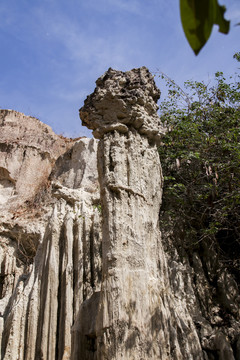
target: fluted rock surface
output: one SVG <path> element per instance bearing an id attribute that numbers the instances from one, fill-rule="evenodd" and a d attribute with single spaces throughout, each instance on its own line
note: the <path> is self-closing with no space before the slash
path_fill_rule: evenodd
<path id="1" fill-rule="evenodd" d="M 171 220 L 162 237 L 159 229 L 158 218 L 161 202 L 162 182 L 161 167 L 156 147 L 164 131 L 156 112 L 157 108 L 156 102 L 160 94 L 149 71 L 145 67 L 124 73 L 110 69 L 96 82 L 97 86 L 93 94 L 89 96 L 80 112 L 83 123 L 93 130 L 93 134 L 100 139 L 98 150 L 98 166 L 103 219 L 102 266 L 102 278 L 100 303 L 95 330 L 97 359 L 180 359 L 231 360 L 240 358 L 240 330 L 239 315 L 240 296 L 236 279 L 218 260 L 217 252 L 212 248 L 200 247 L 199 251 L 194 250 L 184 251 L 176 237 L 172 237 Z"/>
<path id="2" fill-rule="evenodd" d="M 171 290 L 166 257 L 163 250 L 158 221 L 162 191 L 162 178 L 160 162 L 155 142 L 159 140 L 163 131 L 161 124 L 156 112 L 157 108 L 156 102 L 160 94 L 149 71 L 145 67 L 124 73 L 110 69 L 97 82 L 97 87 L 92 95 L 88 97 L 80 113 L 84 122 L 100 139 L 98 151 L 98 165 L 103 218 L 102 267 L 103 272 L 100 300 L 100 304 L 96 327 L 97 359 L 203 359 L 198 336 L 191 317 L 184 302 L 177 303 Z"/>
<path id="3" fill-rule="evenodd" d="M 157 101 L 160 94 L 149 71 L 145 67 L 125 72 L 110 69 L 96 81 L 96 89 L 86 100 L 79 112 L 84 125 L 90 128 L 97 139 L 67 139 L 58 136 L 38 120 L 10 110 L 0 110 L 0 314 L 1 360 L 80 360 L 156 359 L 165 360 L 232 360 L 240 359 L 239 289 L 235 278 L 228 270 L 219 264 L 214 248 L 201 247 L 201 251 L 183 249 L 180 241 L 171 227 L 171 219 L 161 235 L 159 227 L 159 216 L 163 185 L 163 178 L 157 149 L 164 131 L 157 113 Z"/>
<path id="4" fill-rule="evenodd" d="M 75 141 L 57 136 L 50 128 L 37 120 L 12 111 L 1 111 L 2 118 L 0 139 L 2 152 L 0 160 L 6 174 L 17 184 L 12 195 L 6 188 L 6 178 L 2 177 L 1 188 L 4 199 L 1 204 L 0 245 L 0 262 L 1 266 L 0 289 L 0 323 L 1 359 L 7 360 L 60 359 L 80 358 L 78 347 L 78 327 L 80 306 L 98 290 L 101 276 L 101 215 L 99 207 L 99 191 L 96 161 L 97 142 L 93 139 L 80 139 Z M 28 169 L 33 186 L 32 187 L 23 169 Z M 43 153 L 48 160 L 46 164 L 42 158 Z M 14 136 L 13 126 L 18 129 Z M 29 162 L 25 160 L 28 153 Z"/>

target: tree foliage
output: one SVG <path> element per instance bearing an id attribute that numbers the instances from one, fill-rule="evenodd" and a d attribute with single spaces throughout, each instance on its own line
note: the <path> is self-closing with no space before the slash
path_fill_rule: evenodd
<path id="1" fill-rule="evenodd" d="M 240 132 L 240 87 L 239 76 L 236 75 L 227 81 L 222 72 L 216 72 L 215 77 L 215 82 L 212 86 L 203 82 L 186 81 L 184 89 L 179 88 L 172 80 L 162 76 L 167 82 L 168 88 L 168 97 L 160 106 L 162 120 L 167 129 L 159 150 L 164 176 L 164 185 L 163 200 L 161 216 L 162 226 L 164 226 L 164 221 L 171 221 L 175 230 L 179 233 L 181 228 L 183 243 L 184 247 L 193 247 L 204 241 L 210 246 L 216 244 L 225 261 L 232 263 L 236 261 L 240 270 Z"/>
<path id="2" fill-rule="evenodd" d="M 182 24 L 185 35 L 191 47 L 196 55 L 197 55 L 202 48 L 208 40 L 211 34 L 214 23 L 219 26 L 219 32 L 226 34 L 230 31 L 229 30 L 230 22 L 224 19 L 224 14 L 226 10 L 225 6 L 221 6 L 218 4 L 218 0 L 180 0 L 180 11 Z"/>

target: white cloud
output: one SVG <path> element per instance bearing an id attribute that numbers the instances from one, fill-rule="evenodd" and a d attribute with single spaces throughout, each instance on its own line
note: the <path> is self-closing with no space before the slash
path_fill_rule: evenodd
<path id="1" fill-rule="evenodd" d="M 141 14 L 141 8 L 144 3 L 145 0 L 130 0 L 132 1 L 126 0 L 100 0 L 102 1 L 96 0 L 88 0 L 90 1 L 86 2 L 86 8 L 91 9 L 100 13 L 110 13 L 118 11 L 139 15 Z M 156 1 L 154 0 L 149 0 L 152 1 Z"/>
<path id="2" fill-rule="evenodd" d="M 87 28 L 82 27 L 79 23 L 73 21 L 68 17 L 63 14 L 58 14 L 54 16 L 41 12 L 38 15 L 45 33 L 48 33 L 48 39 L 59 42 L 63 48 L 63 52 L 67 58 L 79 66 L 82 61 L 84 66 L 88 65 L 95 69 L 96 72 L 101 71 L 103 67 L 106 68 L 107 64 L 111 64 L 116 67 L 121 66 L 128 67 L 128 62 L 127 60 L 132 53 L 132 49 L 124 34 L 120 34 L 115 31 L 109 32 L 107 35 L 99 34 L 93 30 L 90 22 Z"/>

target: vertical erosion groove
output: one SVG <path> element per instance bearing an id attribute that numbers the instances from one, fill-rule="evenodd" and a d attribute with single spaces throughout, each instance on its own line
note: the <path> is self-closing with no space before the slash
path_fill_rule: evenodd
<path id="1" fill-rule="evenodd" d="M 6 260 L 5 256 L 2 262 L 1 263 L 0 283 L 0 298 L 1 300 L 4 296 L 5 288 L 5 281 L 6 277 L 5 270 L 5 264 Z"/>
<path id="2" fill-rule="evenodd" d="M 73 273 L 73 318 L 75 321 L 77 312 L 76 305 L 76 299 L 75 301 L 76 296 L 78 296 L 77 292 L 78 286 L 78 276 L 80 276 L 79 272 L 79 268 L 78 266 L 81 261 L 81 257 L 80 259 L 81 254 L 79 250 L 79 226 L 77 221 L 75 219 L 73 227 L 73 251 L 72 253 Z"/>
<path id="3" fill-rule="evenodd" d="M 82 238 L 83 244 L 83 255 L 82 253 L 83 259 L 83 285 L 82 289 L 83 293 L 82 294 L 83 302 L 87 297 L 87 285 L 88 267 L 88 258 L 87 253 L 88 255 L 87 246 L 87 237 L 86 222 L 84 218 L 83 220 L 83 240 Z"/>
<path id="4" fill-rule="evenodd" d="M 114 166 L 113 159 L 110 151 L 109 156 L 109 171 L 112 172 L 114 171 Z"/>
<path id="5" fill-rule="evenodd" d="M 127 186 L 130 186 L 130 166 L 129 157 L 128 154 L 126 159 L 127 165 Z"/>
<path id="6" fill-rule="evenodd" d="M 89 238 L 90 244 L 90 272 L 91 276 L 90 281 L 92 289 L 95 290 L 95 257 L 94 252 L 95 254 L 94 243 L 94 236 L 93 219 L 93 215 L 92 218 L 92 222 L 90 230 Z"/>
<path id="7" fill-rule="evenodd" d="M 56 360 L 62 359 L 62 350 L 61 348 L 63 343 L 62 336 L 64 336 L 64 332 L 62 335 L 62 329 L 60 328 L 62 319 L 61 320 L 61 315 L 63 303 L 64 301 L 64 297 L 62 293 L 62 284 L 63 280 L 62 275 L 62 269 L 63 259 L 64 249 L 65 235 L 66 237 L 65 231 L 65 227 L 63 224 L 61 227 L 59 239 L 59 269 L 58 276 L 59 282 L 58 286 L 57 301 L 58 306 L 57 311 L 57 318 L 56 339 L 56 348 L 55 352 L 56 356 L 55 355 Z"/>

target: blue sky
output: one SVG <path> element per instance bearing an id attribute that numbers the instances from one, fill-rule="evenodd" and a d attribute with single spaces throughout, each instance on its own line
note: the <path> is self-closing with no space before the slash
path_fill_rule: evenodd
<path id="1" fill-rule="evenodd" d="M 38 118 L 52 127 L 55 132 L 72 137 L 92 135 L 90 131 L 82 127 L 77 111 L 83 104 L 84 100 L 94 89 L 96 79 L 110 67 L 124 71 L 145 65 L 154 73 L 158 68 L 180 84 L 189 79 L 209 81 L 218 70 L 228 74 L 235 73 L 238 64 L 233 59 L 233 54 L 240 50 L 240 26 L 234 26 L 240 19 L 240 0 L 220 0 L 219 3 L 226 5 L 227 11 L 225 17 L 231 21 L 231 30 L 229 35 L 220 34 L 215 27 L 209 41 L 196 58 L 186 40 L 180 23 L 179 0 L 28 0 L 0 0 L 0 42 L 1 46 L 0 65 L 0 107 L 4 109 L 13 109 Z M 158 87 L 163 87 L 159 80 Z"/>

